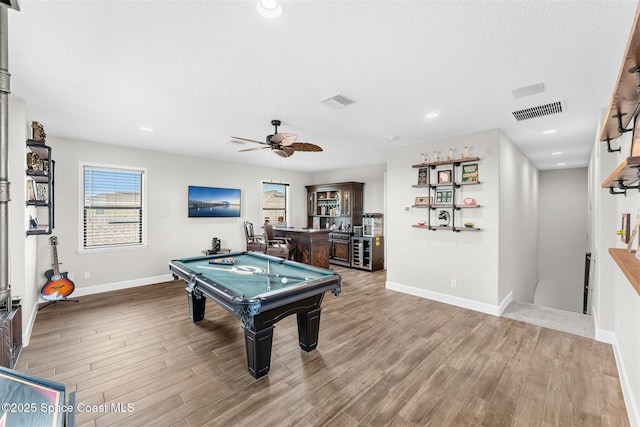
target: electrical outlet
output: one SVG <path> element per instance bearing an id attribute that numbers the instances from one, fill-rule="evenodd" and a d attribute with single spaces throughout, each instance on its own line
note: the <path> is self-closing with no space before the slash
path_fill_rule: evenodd
<path id="1" fill-rule="evenodd" d="M 450 281 L 450 285 L 452 288 L 456 288 L 457 284 L 457 283 L 456 279 L 451 279 Z"/>
<path id="2" fill-rule="evenodd" d="M 91 275 L 89 271 L 85 271 L 84 276 L 85 279 L 87 279 L 91 277 Z"/>

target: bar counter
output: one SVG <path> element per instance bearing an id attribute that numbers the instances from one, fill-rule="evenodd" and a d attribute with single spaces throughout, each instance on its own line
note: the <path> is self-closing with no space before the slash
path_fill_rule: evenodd
<path id="1" fill-rule="evenodd" d="M 324 268 L 329 268 L 329 250 L 330 246 L 328 237 L 331 230 L 323 229 L 314 229 L 274 227 L 275 236 L 288 238 L 296 245 L 295 257 L 295 261 Z"/>

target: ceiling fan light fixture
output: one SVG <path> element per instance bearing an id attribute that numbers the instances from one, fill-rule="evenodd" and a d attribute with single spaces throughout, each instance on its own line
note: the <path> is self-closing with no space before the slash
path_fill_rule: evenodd
<path id="1" fill-rule="evenodd" d="M 269 19 L 275 19 L 279 18 L 282 14 L 282 7 L 277 0 L 259 0 L 256 4 L 256 9 L 259 14 L 263 17 Z"/>

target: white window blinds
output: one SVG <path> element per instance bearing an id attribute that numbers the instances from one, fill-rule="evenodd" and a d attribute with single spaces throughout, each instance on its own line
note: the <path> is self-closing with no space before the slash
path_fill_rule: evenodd
<path id="1" fill-rule="evenodd" d="M 83 189 L 84 193 L 83 220 L 83 248 L 110 247 L 143 244 L 143 200 L 144 171 L 138 170 L 104 168 L 84 165 L 83 170 Z"/>

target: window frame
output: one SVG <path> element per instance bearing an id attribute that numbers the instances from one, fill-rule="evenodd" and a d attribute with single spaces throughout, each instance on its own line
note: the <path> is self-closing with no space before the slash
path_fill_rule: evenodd
<path id="1" fill-rule="evenodd" d="M 143 167 L 118 165 L 87 162 L 79 162 L 78 175 L 78 231 L 77 254 L 83 254 L 109 252 L 118 251 L 144 249 L 148 247 L 147 234 L 147 220 L 148 216 L 147 212 L 148 208 L 147 199 L 147 169 Z M 142 198 L 141 196 L 142 218 L 141 243 L 132 243 L 90 247 L 84 247 L 84 223 L 85 169 L 92 169 L 127 173 L 125 172 L 141 173 L 141 186 Z"/>

